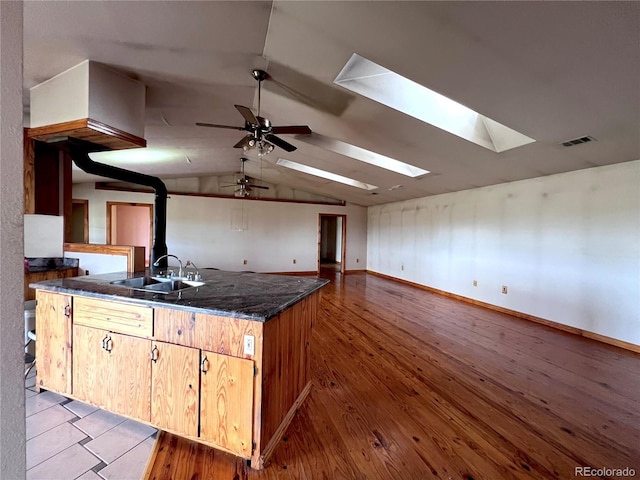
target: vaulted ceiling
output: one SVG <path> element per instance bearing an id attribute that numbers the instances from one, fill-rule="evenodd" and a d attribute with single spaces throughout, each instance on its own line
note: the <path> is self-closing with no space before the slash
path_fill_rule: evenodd
<path id="1" fill-rule="evenodd" d="M 243 136 L 239 131 L 195 127 L 195 121 L 241 126 L 243 121 L 233 104 L 257 108 L 257 83 L 249 74 L 254 67 L 266 70 L 270 77 L 263 85 L 261 114 L 275 125 L 308 124 L 315 134 L 376 152 L 433 172 L 414 179 L 330 151 L 287 134 L 281 137 L 299 148 L 291 154 L 277 149 L 261 161 L 254 152 L 246 166 L 248 174 L 276 183 L 366 206 L 495 184 L 591 167 L 640 159 L 640 2 L 282 2 L 29 1 L 24 4 L 24 61 L 25 113 L 29 108 L 29 88 L 87 59 L 104 63 L 147 84 L 145 137 L 150 152 L 158 152 L 158 160 L 104 160 L 127 168 L 168 178 L 227 174 L 237 170 L 242 150 L 232 148 Z M 533 143 L 498 154 L 340 87 L 332 82 L 354 52 L 537 140 Z M 280 157 L 376 185 L 377 190 L 368 191 L 288 170 L 274 164 Z M 561 142 L 588 135 L 597 141 L 567 148 Z M 74 172 L 74 181 L 96 181 L 82 172 Z"/>

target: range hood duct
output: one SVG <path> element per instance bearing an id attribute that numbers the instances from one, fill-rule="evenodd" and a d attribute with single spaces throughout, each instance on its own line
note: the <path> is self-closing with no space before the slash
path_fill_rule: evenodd
<path id="1" fill-rule="evenodd" d="M 126 182 L 145 186 L 153 188 L 155 192 L 154 225 L 153 240 L 150 263 L 152 268 L 156 261 L 168 253 L 166 243 L 166 219 L 167 189 L 163 181 L 159 178 L 96 162 L 89 158 L 89 153 L 107 150 L 104 146 L 69 137 L 64 139 L 64 144 L 73 162 L 82 170 L 87 173 Z M 167 269 L 167 257 L 160 259 L 157 268 L 162 269 Z"/>

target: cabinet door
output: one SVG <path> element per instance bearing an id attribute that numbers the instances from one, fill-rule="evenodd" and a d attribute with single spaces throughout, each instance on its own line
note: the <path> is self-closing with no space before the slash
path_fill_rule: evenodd
<path id="1" fill-rule="evenodd" d="M 74 396 L 110 411 L 146 421 L 150 420 L 151 369 L 149 365 L 150 361 L 151 341 L 80 325 L 74 325 L 73 374 Z"/>
<path id="2" fill-rule="evenodd" d="M 72 386 L 71 363 L 72 357 L 71 350 L 72 340 L 71 319 L 72 297 L 67 295 L 38 291 L 37 295 L 36 318 L 36 328 L 37 336 L 36 347 L 37 369 L 37 384 L 43 388 L 64 394 L 72 394 Z"/>
<path id="3" fill-rule="evenodd" d="M 246 458 L 250 458 L 252 453 L 252 429 L 254 382 L 254 361 L 203 351 L 202 355 L 200 439 L 210 442 Z"/>
<path id="4" fill-rule="evenodd" d="M 197 437 L 198 433 L 199 393 L 199 365 L 200 351 L 193 348 L 159 342 L 153 342 L 152 353 L 152 409 L 151 422 L 160 429 L 164 429 L 181 434 Z"/>

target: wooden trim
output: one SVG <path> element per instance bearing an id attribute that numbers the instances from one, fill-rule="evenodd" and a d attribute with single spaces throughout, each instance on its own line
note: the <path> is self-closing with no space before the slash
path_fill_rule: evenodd
<path id="1" fill-rule="evenodd" d="M 127 257 L 127 272 L 144 271 L 145 267 L 145 247 L 95 244 L 64 243 L 63 248 L 65 253 L 88 253 L 99 254 L 122 255 Z"/>
<path id="2" fill-rule="evenodd" d="M 76 120 L 27 129 L 27 133 L 30 138 L 46 142 L 65 137 L 71 137 L 80 139 L 105 146 L 113 150 L 146 147 L 146 140 L 95 120 L 88 118 Z"/>
<path id="3" fill-rule="evenodd" d="M 317 276 L 318 272 L 316 271 L 295 271 L 293 272 L 265 272 L 263 273 L 278 275 L 282 275 L 301 276 Z"/>
<path id="4" fill-rule="evenodd" d="M 413 282 L 369 270 L 366 270 L 366 273 L 382 278 L 394 281 L 415 287 L 429 292 L 434 293 L 499 312 L 503 313 L 569 333 L 587 338 L 637 353 L 640 353 L 640 345 L 635 344 L 578 328 L 525 313 L 495 305 L 485 302 Z"/>
<path id="5" fill-rule="evenodd" d="M 100 132 L 111 137 L 116 137 L 121 140 L 135 145 L 139 147 L 146 147 L 147 143 L 145 139 L 108 125 L 102 122 L 89 118 L 87 120 L 87 126 L 95 131 Z"/>
<path id="6" fill-rule="evenodd" d="M 141 478 L 144 479 L 149 479 L 152 471 L 156 462 L 160 450 L 162 445 L 165 445 L 166 441 L 165 436 L 172 435 L 162 430 L 159 430 L 157 435 L 144 472 Z"/>
<path id="7" fill-rule="evenodd" d="M 278 444 L 282 439 L 288 427 L 294 418 L 297 411 L 310 393 L 312 385 L 312 381 L 309 381 L 287 413 L 280 425 L 267 444 L 261 454 L 259 460 L 259 464 L 256 466 L 252 465 L 252 468 L 263 469 L 265 464 L 273 453 Z"/>
<path id="8" fill-rule="evenodd" d="M 188 196 L 208 198 L 220 198 L 225 199 L 257 201 L 271 202 L 320 205 L 341 206 L 345 206 L 347 202 L 343 201 L 335 202 L 336 203 L 317 201 L 270 198 L 237 197 L 228 195 L 209 193 L 186 192 L 174 191 L 168 191 L 168 195 L 173 195 Z M 118 186 L 110 185 L 106 182 L 95 182 L 95 190 L 117 191 L 155 194 L 154 190 L 150 189 L 134 187 Z"/>
<path id="9" fill-rule="evenodd" d="M 587 338 L 607 344 L 611 345 L 627 350 L 637 353 L 640 353 L 640 345 L 638 345 L 610 337 L 602 335 L 597 333 L 584 330 L 580 330 L 580 335 Z M 549 322 L 550 326 L 554 327 L 555 322 Z"/>
<path id="10" fill-rule="evenodd" d="M 71 219 L 72 213 L 72 160 L 70 156 L 63 151 L 59 151 L 60 174 L 61 174 L 60 182 L 61 196 L 61 211 L 63 216 L 64 234 L 64 241 L 69 243 L 72 239 L 72 223 Z"/>
<path id="11" fill-rule="evenodd" d="M 24 181 L 24 214 L 35 214 L 35 141 L 28 136 L 26 127 L 23 131 L 23 135 Z"/>
<path id="12" fill-rule="evenodd" d="M 347 270 L 346 269 L 345 274 L 356 274 L 367 273 L 367 270 L 365 269 L 361 269 L 363 270 Z"/>

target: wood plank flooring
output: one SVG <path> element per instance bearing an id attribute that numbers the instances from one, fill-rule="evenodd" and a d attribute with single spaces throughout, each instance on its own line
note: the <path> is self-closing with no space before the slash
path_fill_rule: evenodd
<path id="1" fill-rule="evenodd" d="M 574 479 L 575 467 L 633 468 L 640 477 L 640 355 L 378 277 L 362 273 L 343 276 L 328 271 L 332 283 L 324 289 L 317 323 L 312 336 L 312 390 L 264 471 L 249 470 L 241 460 L 167 434 L 161 437 L 155 462 L 149 466 L 146 479 L 412 479 Z"/>

